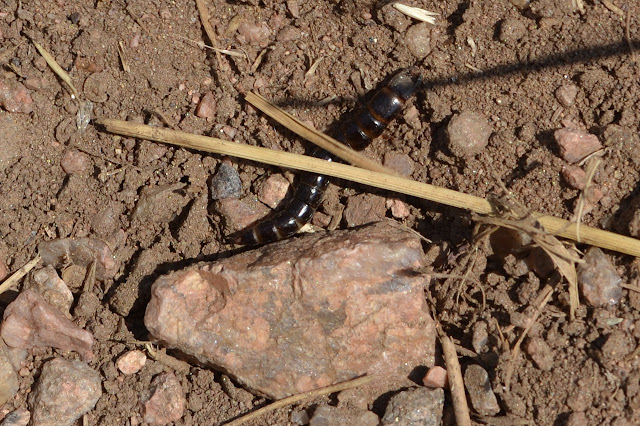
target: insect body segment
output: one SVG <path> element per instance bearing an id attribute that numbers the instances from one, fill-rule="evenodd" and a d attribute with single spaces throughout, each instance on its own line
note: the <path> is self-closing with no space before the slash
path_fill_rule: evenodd
<path id="1" fill-rule="evenodd" d="M 379 136 L 390 122 L 398 115 L 405 103 L 415 92 L 421 81 L 420 73 L 414 67 L 400 72 L 367 103 L 366 108 L 361 111 L 342 127 L 336 139 L 357 150 L 363 149 L 374 139 Z M 322 201 L 323 195 L 329 183 L 328 176 L 305 173 L 300 179 L 294 191 L 292 199 L 285 208 L 269 218 L 235 234 L 231 238 L 234 243 L 246 245 L 261 244 L 276 241 L 287 238 L 293 235 L 303 226 L 310 221 L 314 213 Z M 311 155 L 329 161 L 334 161 L 333 155 L 321 148 L 316 148 Z"/>

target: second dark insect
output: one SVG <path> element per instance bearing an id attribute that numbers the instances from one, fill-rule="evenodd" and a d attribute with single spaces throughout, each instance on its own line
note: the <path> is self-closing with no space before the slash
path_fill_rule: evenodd
<path id="1" fill-rule="evenodd" d="M 353 118 L 340 128 L 340 132 L 334 136 L 337 140 L 348 145 L 355 150 L 362 150 L 374 139 L 379 136 L 390 122 L 397 116 L 408 99 L 413 95 L 420 84 L 421 80 L 420 74 L 416 68 L 409 68 L 401 71 L 389 81 L 387 85 L 377 92 L 362 110 L 355 114 Z M 329 177 L 305 172 L 301 177 L 295 188 L 293 196 L 284 209 L 264 220 L 231 236 L 230 240 L 237 244 L 250 245 L 261 244 L 281 240 L 292 236 L 303 226 L 310 221 L 314 213 L 322 201 L 323 195 L 329 183 Z M 315 157 L 333 162 L 334 158 L 329 152 L 317 147 L 311 154 Z"/>

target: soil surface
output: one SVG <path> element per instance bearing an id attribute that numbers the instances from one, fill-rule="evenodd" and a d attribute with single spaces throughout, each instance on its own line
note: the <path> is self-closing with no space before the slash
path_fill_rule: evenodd
<path id="1" fill-rule="evenodd" d="M 561 176 L 568 163 L 561 156 L 552 134 L 561 127 L 576 127 L 597 135 L 607 147 L 592 184 L 602 192 L 582 219 L 585 224 L 637 237 L 636 197 L 639 174 L 640 40 L 628 41 L 639 33 L 639 2 L 615 0 L 619 13 L 599 2 L 572 0 L 486 1 L 415 1 L 411 4 L 438 13 L 436 25 L 419 24 L 386 4 L 364 0 L 207 2 L 216 38 L 214 47 L 238 51 L 241 56 L 217 55 L 196 45 L 207 40 L 195 3 L 153 0 L 80 2 L 0 0 L 0 45 L 3 82 L 23 82 L 34 102 L 30 113 L 0 111 L 0 262 L 13 272 L 35 256 L 37 243 L 55 238 L 97 236 L 112 245 L 121 266 L 115 278 L 98 283 L 92 290 L 102 303 L 75 321 L 97 337 L 94 366 L 103 376 L 105 393 L 87 417 L 89 424 L 131 424 L 141 394 L 156 373 L 171 368 L 151 360 L 138 375 L 123 377 L 115 371 L 114 359 L 147 337 L 142 320 L 151 282 L 161 274 L 197 262 L 230 255 L 232 247 L 224 244 L 223 222 L 208 200 L 210 178 L 224 160 L 238 168 L 245 193 L 254 193 L 265 178 L 281 169 L 109 134 L 89 124 L 83 132 L 77 125 L 78 109 L 92 101 L 92 117 L 116 118 L 303 154 L 309 145 L 245 104 L 242 94 L 253 90 L 321 130 L 367 99 L 399 69 L 417 65 L 426 83 L 397 120 L 364 153 L 381 162 L 393 150 L 413 179 L 483 197 L 503 194 L 500 182 L 529 209 L 571 219 L 580 193 Z M 593 424 L 637 424 L 640 413 L 640 372 L 636 350 L 640 336 L 640 294 L 625 288 L 621 302 L 606 309 L 580 305 L 575 321 L 570 321 L 566 285 L 530 271 L 520 275 L 488 243 L 480 246 L 471 269 L 457 263 L 469 253 L 474 223 L 466 212 L 345 182 L 333 182 L 319 213 L 338 218 L 350 198 L 367 194 L 364 201 L 375 205 L 375 197 L 399 198 L 409 205 L 408 216 L 398 220 L 432 240 L 425 247 L 436 272 L 464 274 L 482 286 L 487 301 L 484 307 L 479 286 L 469 284 L 461 297 L 444 299 L 444 280 L 432 280 L 426 293 L 446 332 L 460 344 L 463 364 L 478 363 L 488 371 L 504 417 L 513 422 L 522 418 L 537 424 L 563 424 L 572 417 Z M 189 372 L 176 372 L 186 394 L 187 410 L 178 424 L 209 424 L 227 421 L 266 401 L 236 387 L 219 373 L 192 366 Z M 467 157 L 448 148 L 445 130 L 453 115 L 468 110 L 484 116 L 493 130 L 487 146 Z M 541 366 L 531 347 L 510 364 L 509 352 L 523 332 L 523 319 L 546 283 L 557 289 L 528 335 L 551 355 Z M 22 377 L 21 389 L 9 408 L 23 406 L 40 367 L 54 352 L 42 351 L 30 356 L 29 372 Z M 55 76 L 28 38 L 38 41 L 71 76 L 80 100 L 72 99 L 66 85 Z M 633 257 L 607 252 L 625 284 L 638 285 L 638 264 Z M 328 398 L 278 410 L 252 424 L 288 424 L 292 411 L 336 401 Z M 207 119 L 196 116 L 196 107 L 209 91 L 215 101 Z M 474 353 L 473 335 L 486 328 L 488 343 L 481 354 Z M 388 394 L 372 409 L 381 416 Z M 151 205 L 134 213 L 143 195 Z M 82 288 L 72 287 L 77 301 Z M 1 310 L 11 300 L 3 295 Z M 504 388 L 511 368 L 510 389 Z"/>

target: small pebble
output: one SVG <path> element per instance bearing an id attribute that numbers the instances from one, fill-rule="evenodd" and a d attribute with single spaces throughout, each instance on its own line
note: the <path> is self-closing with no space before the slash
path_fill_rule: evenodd
<path id="1" fill-rule="evenodd" d="M 257 24 L 251 23 L 245 21 L 240 24 L 237 30 L 239 35 L 238 40 L 242 43 L 247 43 L 253 45 L 266 46 L 269 42 L 271 32 L 266 23 Z"/>
<path id="2" fill-rule="evenodd" d="M 553 354 L 550 347 L 545 340 L 539 337 L 533 337 L 528 339 L 524 348 L 526 353 L 528 354 L 539 369 L 543 371 L 550 371 L 553 366 Z"/>
<path id="3" fill-rule="evenodd" d="M 513 45 L 522 38 L 526 35 L 527 31 L 526 27 L 524 23 L 518 19 L 514 18 L 506 18 L 501 22 L 498 37 L 500 41 L 508 45 Z"/>
<path id="4" fill-rule="evenodd" d="M 433 425 L 442 424 L 442 420 L 444 405 L 444 391 L 440 388 L 432 389 L 419 387 L 400 392 L 392 397 L 389 401 L 383 418 L 381 423 L 383 426 L 392 425 L 400 426 L 423 425 Z"/>
<path id="5" fill-rule="evenodd" d="M 12 399 L 16 394 L 19 388 L 18 377 L 9 357 L 8 349 L 4 342 L 0 338 L 0 407 Z"/>
<path id="6" fill-rule="evenodd" d="M 554 136 L 559 150 L 560 156 L 570 163 L 574 163 L 578 162 L 594 152 L 602 148 L 602 146 L 597 136 L 585 132 L 581 130 L 567 128 L 563 128 L 555 131 Z"/>
<path id="7" fill-rule="evenodd" d="M 487 416 L 493 416 L 500 412 L 500 408 L 498 404 L 497 399 L 492 389 L 487 371 L 477 364 L 470 364 L 467 368 L 464 374 L 464 383 L 470 398 L 470 401 L 473 407 L 480 415 Z"/>
<path id="8" fill-rule="evenodd" d="M 565 426 L 581 426 L 588 425 L 589 423 L 586 414 L 583 412 L 574 412 L 569 415 L 566 421 Z"/>
<path id="9" fill-rule="evenodd" d="M 596 247 L 591 247 L 586 251 L 583 264 L 578 265 L 578 285 L 585 300 L 590 306 L 597 307 L 605 307 L 617 305 L 622 297 L 622 289 L 621 285 L 622 281 L 615 268 L 600 249 Z"/>
<path id="10" fill-rule="evenodd" d="M 487 120 L 483 115 L 468 110 L 454 116 L 449 123 L 446 130 L 449 148 L 452 154 L 461 158 L 474 156 L 479 153 L 487 146 L 492 130 Z"/>
<path id="11" fill-rule="evenodd" d="M 263 204 L 258 201 L 256 197 L 248 196 L 241 199 L 233 198 L 226 198 L 218 200 L 213 204 L 213 208 L 222 218 L 227 232 L 235 232 L 246 228 L 255 222 L 265 217 L 271 210 Z"/>
<path id="12" fill-rule="evenodd" d="M 579 89 L 575 84 L 571 83 L 567 83 L 562 85 L 556 89 L 555 95 L 557 100 L 563 107 L 567 108 L 573 105 Z"/>
<path id="13" fill-rule="evenodd" d="M 38 293 L 49 303 L 68 316 L 74 298 L 72 293 L 65 282 L 60 278 L 55 268 L 49 265 L 32 273 L 32 278 L 28 283 L 26 288 L 30 288 Z"/>
<path id="14" fill-rule="evenodd" d="M 276 175 L 272 175 L 262 182 L 258 189 L 258 195 L 257 193 L 258 200 L 270 207 L 275 208 L 285 197 L 290 185 L 289 181 L 281 175 L 277 174 Z"/>
<path id="15" fill-rule="evenodd" d="M 237 170 L 232 166 L 225 162 L 220 165 L 220 166 L 211 181 L 210 195 L 212 200 L 217 200 L 229 198 L 239 198 L 242 193 L 242 183 Z"/>
<path id="16" fill-rule="evenodd" d="M 566 404 L 572 411 L 576 412 L 580 412 L 585 411 L 591 407 L 593 403 L 593 397 L 591 393 L 579 388 L 574 391 L 567 399 Z"/>
<path id="17" fill-rule="evenodd" d="M 408 205 L 402 201 L 397 199 L 391 199 L 386 202 L 387 207 L 391 209 L 392 216 L 396 218 L 401 219 L 407 218 L 410 214 L 410 211 Z"/>
<path id="18" fill-rule="evenodd" d="M 432 26 L 427 23 L 423 22 L 412 26 L 405 32 L 405 42 L 409 51 L 418 59 L 423 59 L 431 53 L 431 30 Z"/>
<path id="19" fill-rule="evenodd" d="M 33 392 L 29 398 L 29 404 L 32 410 L 32 417 L 30 425 L 34 426 L 39 425 L 72 425 L 84 414 L 93 408 L 102 394 L 102 386 L 100 374 L 82 361 L 71 361 L 61 358 L 55 358 L 44 365 Z"/>
<path id="20" fill-rule="evenodd" d="M 423 383 L 426 387 L 433 388 L 449 388 L 447 371 L 443 367 L 439 366 L 434 366 L 429 369 L 425 375 L 423 379 Z"/>
<path id="21" fill-rule="evenodd" d="M 572 187 L 579 190 L 584 190 L 586 183 L 586 173 L 581 167 L 573 165 L 567 165 L 563 167 L 561 172 L 565 181 Z"/>
<path id="22" fill-rule="evenodd" d="M 152 425 L 164 425 L 169 423 L 178 421 L 183 415 L 186 402 L 181 385 L 173 373 L 168 372 L 164 372 L 157 375 L 152 379 L 149 389 L 142 394 L 141 401 L 141 413 L 143 417 L 143 421 Z"/>
<path id="23" fill-rule="evenodd" d="M 86 154 L 78 150 L 74 149 L 70 149 L 64 154 L 60 164 L 63 170 L 69 175 L 74 174 L 83 174 L 87 172 L 91 166 L 91 161 L 90 157 Z"/>
<path id="24" fill-rule="evenodd" d="M 9 112 L 14 113 L 31 113 L 33 110 L 33 101 L 27 88 L 22 84 L 18 82 L 0 80 L 0 105 Z"/>
<path id="25" fill-rule="evenodd" d="M 2 421 L 1 426 L 27 426 L 29 423 L 31 417 L 31 413 L 25 408 L 21 407 L 8 414 Z"/>
<path id="26" fill-rule="evenodd" d="M 136 373 L 141 370 L 144 366 L 146 362 L 147 358 L 145 354 L 139 350 L 131 350 L 120 357 L 116 362 L 117 367 L 123 374 L 127 375 L 131 375 Z"/>
<path id="27" fill-rule="evenodd" d="M 384 156 L 383 165 L 399 173 L 404 176 L 410 176 L 413 174 L 415 166 L 414 165 L 414 161 L 406 154 L 401 153 L 397 152 L 387 152 Z"/>
<path id="28" fill-rule="evenodd" d="M 216 101 L 215 97 L 213 93 L 209 91 L 202 97 L 196 109 L 196 116 L 207 119 L 214 117 L 217 111 L 216 105 Z"/>
<path id="29" fill-rule="evenodd" d="M 472 345 L 476 353 L 479 354 L 486 352 L 488 349 L 488 343 L 489 339 L 488 334 L 488 324 L 484 321 L 480 321 L 473 325 Z"/>

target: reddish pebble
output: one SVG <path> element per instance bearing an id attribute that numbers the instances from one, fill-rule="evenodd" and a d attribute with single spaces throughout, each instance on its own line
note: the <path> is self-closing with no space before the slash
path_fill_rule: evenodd
<path id="1" fill-rule="evenodd" d="M 66 152 L 61 160 L 60 164 L 64 171 L 69 175 L 74 174 L 79 174 L 86 173 L 89 169 L 91 165 L 90 157 L 86 154 L 80 151 L 75 149 L 71 149 Z"/>
<path id="2" fill-rule="evenodd" d="M 207 119 L 213 117 L 216 113 L 217 108 L 216 107 L 216 100 L 214 94 L 211 92 L 207 92 L 201 99 L 199 104 L 196 110 L 196 116 Z"/>
<path id="3" fill-rule="evenodd" d="M 131 375 L 136 373 L 141 370 L 144 366 L 146 362 L 146 355 L 142 351 L 138 350 L 133 350 L 128 352 L 123 355 L 117 360 L 116 365 L 119 371 L 126 375 Z"/>
<path id="4" fill-rule="evenodd" d="M 564 84 L 557 89 L 555 93 L 557 99 L 561 105 L 567 108 L 571 106 L 574 102 L 578 92 L 578 88 L 575 84 L 569 83 L 571 84 Z"/>
<path id="5" fill-rule="evenodd" d="M 141 410 L 143 417 L 143 421 L 153 425 L 164 425 L 178 420 L 183 416 L 184 408 L 186 403 L 181 385 L 173 373 L 164 372 L 155 376 L 151 382 L 149 390 L 144 393 L 141 399 Z"/>
<path id="6" fill-rule="evenodd" d="M 621 278 L 618 274 L 615 268 L 600 249 L 596 247 L 591 247 L 587 251 L 584 257 L 584 263 L 578 266 L 578 284 L 584 298 L 589 305 L 596 307 L 606 307 L 615 305 L 619 303 L 622 296 Z"/>
<path id="7" fill-rule="evenodd" d="M 396 199 L 387 200 L 387 207 L 390 207 L 391 211 L 393 217 L 400 219 L 406 218 L 410 215 L 410 211 L 407 204 L 400 200 Z"/>
<path id="8" fill-rule="evenodd" d="M 271 175 L 264 181 L 262 183 L 258 189 L 258 200 L 272 208 L 275 208 L 285 197 L 290 185 L 289 181 L 281 175 Z"/>
<path id="9" fill-rule="evenodd" d="M 561 157 L 570 163 L 576 163 L 593 153 L 602 148 L 602 146 L 597 136 L 585 132 L 581 130 L 566 128 L 555 130 L 554 136 L 558 146 Z"/>
<path id="10" fill-rule="evenodd" d="M 249 196 L 242 199 L 228 198 L 221 199 L 213 203 L 214 210 L 221 215 L 228 231 L 235 232 L 245 228 L 267 215 L 270 211 L 265 205 L 260 202 L 255 197 Z"/>
<path id="11" fill-rule="evenodd" d="M 238 28 L 239 41 L 262 46 L 267 46 L 271 32 L 266 23 L 256 24 L 246 22 L 242 22 Z"/>
<path id="12" fill-rule="evenodd" d="M 433 388 L 448 388 L 448 378 L 446 369 L 440 366 L 434 366 L 428 370 L 426 374 L 423 379 L 423 384 L 428 387 Z"/>
<path id="13" fill-rule="evenodd" d="M 562 175 L 565 181 L 572 187 L 579 190 L 584 190 L 586 183 L 586 173 L 581 167 L 572 165 L 568 165 L 562 167 Z"/>
<path id="14" fill-rule="evenodd" d="M 404 176 L 409 176 L 413 174 L 414 170 L 414 161 L 406 154 L 395 152 L 387 152 L 384 157 L 383 165 L 399 173 Z"/>
<path id="15" fill-rule="evenodd" d="M 33 101 L 27 88 L 22 84 L 17 82 L 0 80 L 0 104 L 9 112 L 16 113 L 29 113 L 33 111 Z"/>
<path id="16" fill-rule="evenodd" d="M 479 153 L 487 146 L 492 130 L 486 118 L 481 114 L 468 110 L 454 116 L 449 123 L 446 130 L 448 141 L 448 146 L 452 154 L 458 157 L 470 157 Z"/>

